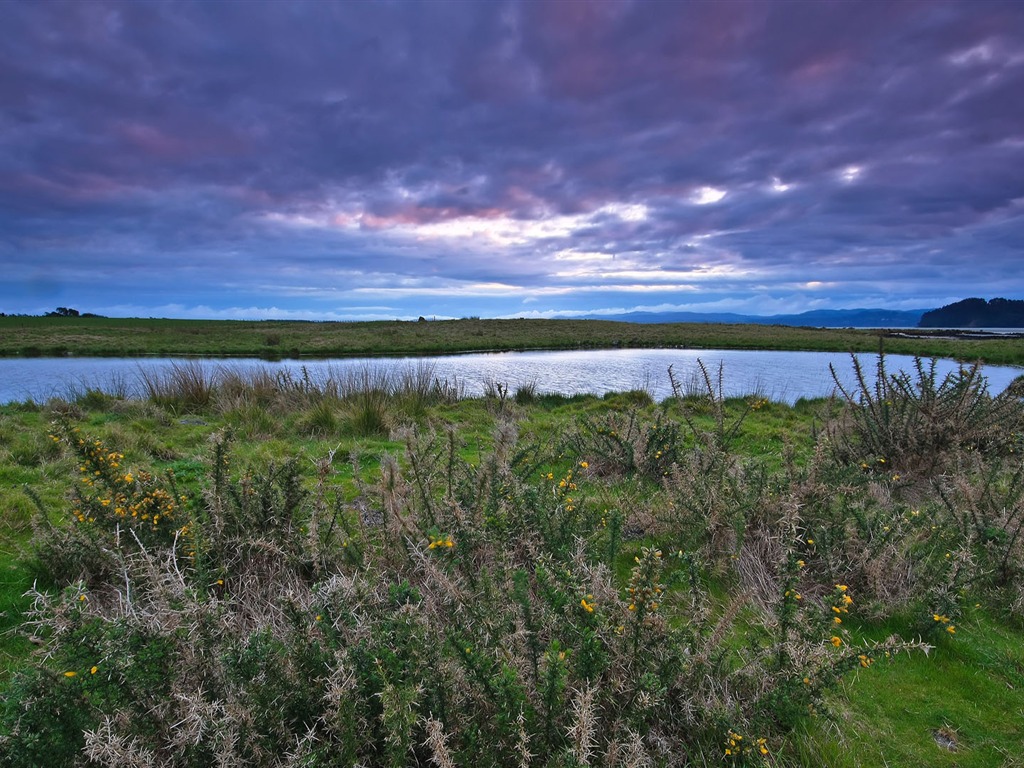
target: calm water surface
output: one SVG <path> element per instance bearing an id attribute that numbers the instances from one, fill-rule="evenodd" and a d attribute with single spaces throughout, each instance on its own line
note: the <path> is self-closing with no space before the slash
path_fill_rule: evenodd
<path id="1" fill-rule="evenodd" d="M 685 390 L 697 382 L 701 360 L 717 380 L 719 365 L 723 373 L 723 389 L 726 397 L 757 393 L 774 400 L 792 403 L 801 398 L 828 397 L 835 387 L 828 365 L 833 364 L 845 386 L 855 387 L 849 354 L 811 352 L 655 349 L 488 353 L 410 358 L 358 358 L 269 362 L 256 359 L 203 359 L 196 362 L 212 369 L 285 371 L 320 382 L 332 377 L 340 380 L 369 371 L 395 373 L 428 370 L 433 378 L 456 384 L 467 396 L 481 395 L 489 384 L 506 384 L 511 392 L 523 385 L 535 385 L 539 392 L 570 394 L 646 389 L 658 401 L 670 395 L 669 365 Z M 91 388 L 128 395 L 141 394 L 143 378 L 183 363 L 183 359 L 155 358 L 0 358 L 0 403 L 67 397 Z M 984 369 L 992 393 L 1001 392 L 1024 369 L 1010 366 L 989 366 Z M 889 354 L 886 359 L 888 371 L 912 370 L 913 357 Z M 858 356 L 867 373 L 874 373 L 876 357 L 871 353 Z M 953 361 L 939 360 L 939 376 L 957 368 Z"/>

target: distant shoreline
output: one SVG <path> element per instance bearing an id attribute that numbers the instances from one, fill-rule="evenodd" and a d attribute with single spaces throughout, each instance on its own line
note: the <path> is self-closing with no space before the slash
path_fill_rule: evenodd
<path id="1" fill-rule="evenodd" d="M 488 351 L 663 348 L 856 352 L 884 352 L 1005 365 L 1024 365 L 1024 331 L 1006 335 L 973 330 L 932 331 L 925 329 L 843 329 L 751 324 L 681 323 L 642 324 L 599 320 L 477 320 L 331 322 L 144 319 L 0 316 L 0 357 L 132 357 L 157 356 L 252 357 L 272 359 L 289 359 L 365 356 L 416 356 Z"/>
<path id="2" fill-rule="evenodd" d="M 923 328 L 910 331 L 902 331 L 892 330 L 888 333 L 893 337 L 916 339 L 950 339 L 973 340 L 984 340 L 997 339 L 1001 340 L 1024 339 L 1024 329 L 934 329 Z"/>

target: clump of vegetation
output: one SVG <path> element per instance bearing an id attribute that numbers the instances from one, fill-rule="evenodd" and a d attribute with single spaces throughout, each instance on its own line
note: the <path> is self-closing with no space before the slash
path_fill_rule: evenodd
<path id="1" fill-rule="evenodd" d="M 293 463 L 229 480 L 227 442 L 216 444 L 203 505 L 165 488 L 148 473 L 125 471 L 119 454 L 70 426 L 61 437 L 83 463 L 70 526 L 42 537 L 58 593 L 37 592 L 30 618 L 34 633 L 48 639 L 49 663 L 26 672 L 17 716 L 3 739 L 9 759 L 48 765 L 82 751 L 100 765 L 175 754 L 174 764 L 207 764 L 232 759 L 260 765 L 300 753 L 305 760 L 397 765 L 447 758 L 466 765 L 529 765 L 534 754 L 554 755 L 561 764 L 577 764 L 627 750 L 650 759 L 719 751 L 720 743 L 747 732 L 760 755 L 847 670 L 869 659 L 920 646 L 895 640 L 854 648 L 831 618 L 831 607 L 780 594 L 764 615 L 744 618 L 760 628 L 756 647 L 740 655 L 729 648 L 744 607 L 739 596 L 719 607 L 691 572 L 700 565 L 652 546 L 638 549 L 624 586 L 616 584 L 604 527 L 586 497 L 586 461 L 563 469 L 558 477 L 538 472 L 541 456 L 519 444 L 514 429 L 502 426 L 490 454 L 477 466 L 458 460 L 456 444 L 429 433 L 409 436 L 404 461 L 385 463 L 368 525 L 341 506 L 325 507 L 323 487 L 308 496 Z M 52 696 L 70 697 L 82 720 L 78 734 L 35 730 L 56 704 Z"/>
<path id="2" fill-rule="evenodd" d="M 996 396 L 990 395 L 979 364 L 961 366 L 940 380 L 936 371 L 937 361 L 914 360 L 915 375 L 904 371 L 893 374 L 886 370 L 885 355 L 878 355 L 874 382 L 870 385 L 859 361 L 854 355 L 853 364 L 858 387 L 852 392 L 843 387 L 833 368 L 832 373 L 838 389 L 846 403 L 845 418 L 832 430 L 832 448 L 841 462 L 857 461 L 865 471 L 931 475 L 940 470 L 947 457 L 974 450 L 994 454 L 1013 449 L 1021 438 L 1022 421 L 1019 397 L 1008 391 Z"/>
<path id="3" fill-rule="evenodd" d="M 886 456 L 900 468 L 862 467 L 865 435 L 883 434 L 874 393 L 820 406 L 819 417 L 837 420 L 780 455 L 756 453 L 767 433 L 757 419 L 791 418 L 757 396 L 728 402 L 705 370 L 704 388 L 656 405 L 640 397 L 579 402 L 503 396 L 455 407 L 421 376 L 417 386 L 367 382 L 386 404 L 387 430 L 357 431 L 349 421 L 360 392 L 303 385 L 233 390 L 230 409 L 217 410 L 225 388 L 216 386 L 203 414 L 227 424 L 244 407 L 283 417 L 320 450 L 316 457 L 259 455 L 249 444 L 280 441 L 250 432 L 243 443 L 211 425 L 202 462 L 142 444 L 124 450 L 95 435 L 128 436 L 111 418 L 156 419 L 148 409 L 111 408 L 93 422 L 87 406 L 32 415 L 56 417 L 40 450 L 74 480 L 67 502 L 38 492 L 33 588 L 23 627 L 41 649 L 10 678 L 0 716 L 0 755 L 8 765 L 515 765 L 798 765 L 802 731 L 832 711 L 852 674 L 869 677 L 906 662 L 903 653 L 956 643 L 976 600 L 1012 606 L 1021 575 L 1022 474 L 1014 438 L 953 441 L 940 462 L 921 462 L 910 450 Z M 899 445 L 921 446 L 961 411 L 950 406 L 927 420 L 904 417 Z M 381 446 L 368 469 L 354 446 L 350 466 L 340 460 L 344 434 Z M 1015 422 L 1009 400 L 987 430 L 1000 432 Z M 185 430 L 176 402 L 154 400 Z"/>

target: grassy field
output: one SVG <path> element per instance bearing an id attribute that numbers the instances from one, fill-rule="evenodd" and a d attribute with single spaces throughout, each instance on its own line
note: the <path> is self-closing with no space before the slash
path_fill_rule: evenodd
<path id="1" fill-rule="evenodd" d="M 98 765 L 528 765 L 1015 766 L 1024 763 L 1024 602 L 1022 406 L 1009 394 L 991 398 L 970 374 L 937 382 L 924 371 L 916 380 L 888 379 L 858 402 L 801 401 L 792 407 L 754 397 L 726 400 L 692 394 L 657 405 L 642 391 L 595 397 L 538 396 L 531 388 L 470 400 L 408 379 L 340 393 L 287 387 L 257 377 L 196 382 L 170 374 L 154 400 L 131 401 L 87 391 L 76 400 L 0 407 L 0 603 L 4 610 L 0 763 L 13 766 L 72 765 L 84 755 Z"/>
<path id="2" fill-rule="evenodd" d="M 194 355 L 273 357 L 434 354 L 474 351 L 598 348 L 644 348 L 661 347 L 876 352 L 883 340 L 886 352 L 1002 364 L 1024 364 L 1024 344 L 1020 340 L 976 339 L 948 339 L 935 332 L 921 331 L 922 338 L 907 338 L 887 331 L 716 324 L 638 324 L 589 320 L 463 320 L 415 322 L 314 323 L 271 321 L 218 321 L 45 317 L 0 317 L 0 356 L 57 356 L 71 354 L 87 356 Z"/>

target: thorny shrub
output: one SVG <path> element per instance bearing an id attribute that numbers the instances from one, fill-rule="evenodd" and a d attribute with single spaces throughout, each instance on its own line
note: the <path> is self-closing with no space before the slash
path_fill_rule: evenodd
<path id="1" fill-rule="evenodd" d="M 988 454 L 1010 453 L 1020 448 L 1023 421 L 1019 398 L 1008 391 L 994 396 L 990 394 L 979 364 L 959 367 L 939 379 L 936 360 L 914 359 L 914 376 L 904 370 L 894 374 L 887 370 L 885 354 L 878 354 L 874 382 L 870 383 L 858 357 L 851 357 L 857 387 L 851 390 L 843 386 L 834 368 L 829 367 L 845 406 L 842 416 L 830 429 L 830 444 L 838 460 L 844 464 L 857 463 L 865 470 L 884 474 L 901 473 L 929 477 L 942 472 L 947 458 L 966 450 L 976 450 Z"/>
<path id="2" fill-rule="evenodd" d="M 119 455 L 69 427 L 60 438 L 88 460 L 65 527 L 40 529 L 48 554 L 66 565 L 51 571 L 56 590 L 36 592 L 26 628 L 44 643 L 36 662 L 16 675 L 0 720 L 0 753 L 6 765 L 361 765 L 568 766 L 770 762 L 782 734 L 816 710 L 842 675 L 921 644 L 891 640 L 872 646 L 852 646 L 842 622 L 855 603 L 856 591 L 845 583 L 813 585 L 804 598 L 797 585 L 806 582 L 796 531 L 776 529 L 776 548 L 762 553 L 761 567 L 775 576 L 756 603 L 739 587 L 722 601 L 704 584 L 701 554 L 646 545 L 616 551 L 606 513 L 588 499 L 599 479 L 586 459 L 561 460 L 519 440 L 514 424 L 502 423 L 490 450 L 476 465 L 462 460 L 456 434 L 409 431 L 402 459 L 385 457 L 377 486 L 366 488 L 360 508 L 331 501 L 331 456 L 319 465 L 317 486 L 307 491 L 293 462 L 258 474 L 233 472 L 226 440 L 217 439 L 203 497 L 168 508 L 152 501 L 156 480 L 134 487 L 144 470 L 123 468 Z M 71 554 L 92 535 L 102 568 Z M 628 557 L 628 577 L 614 577 Z"/>

